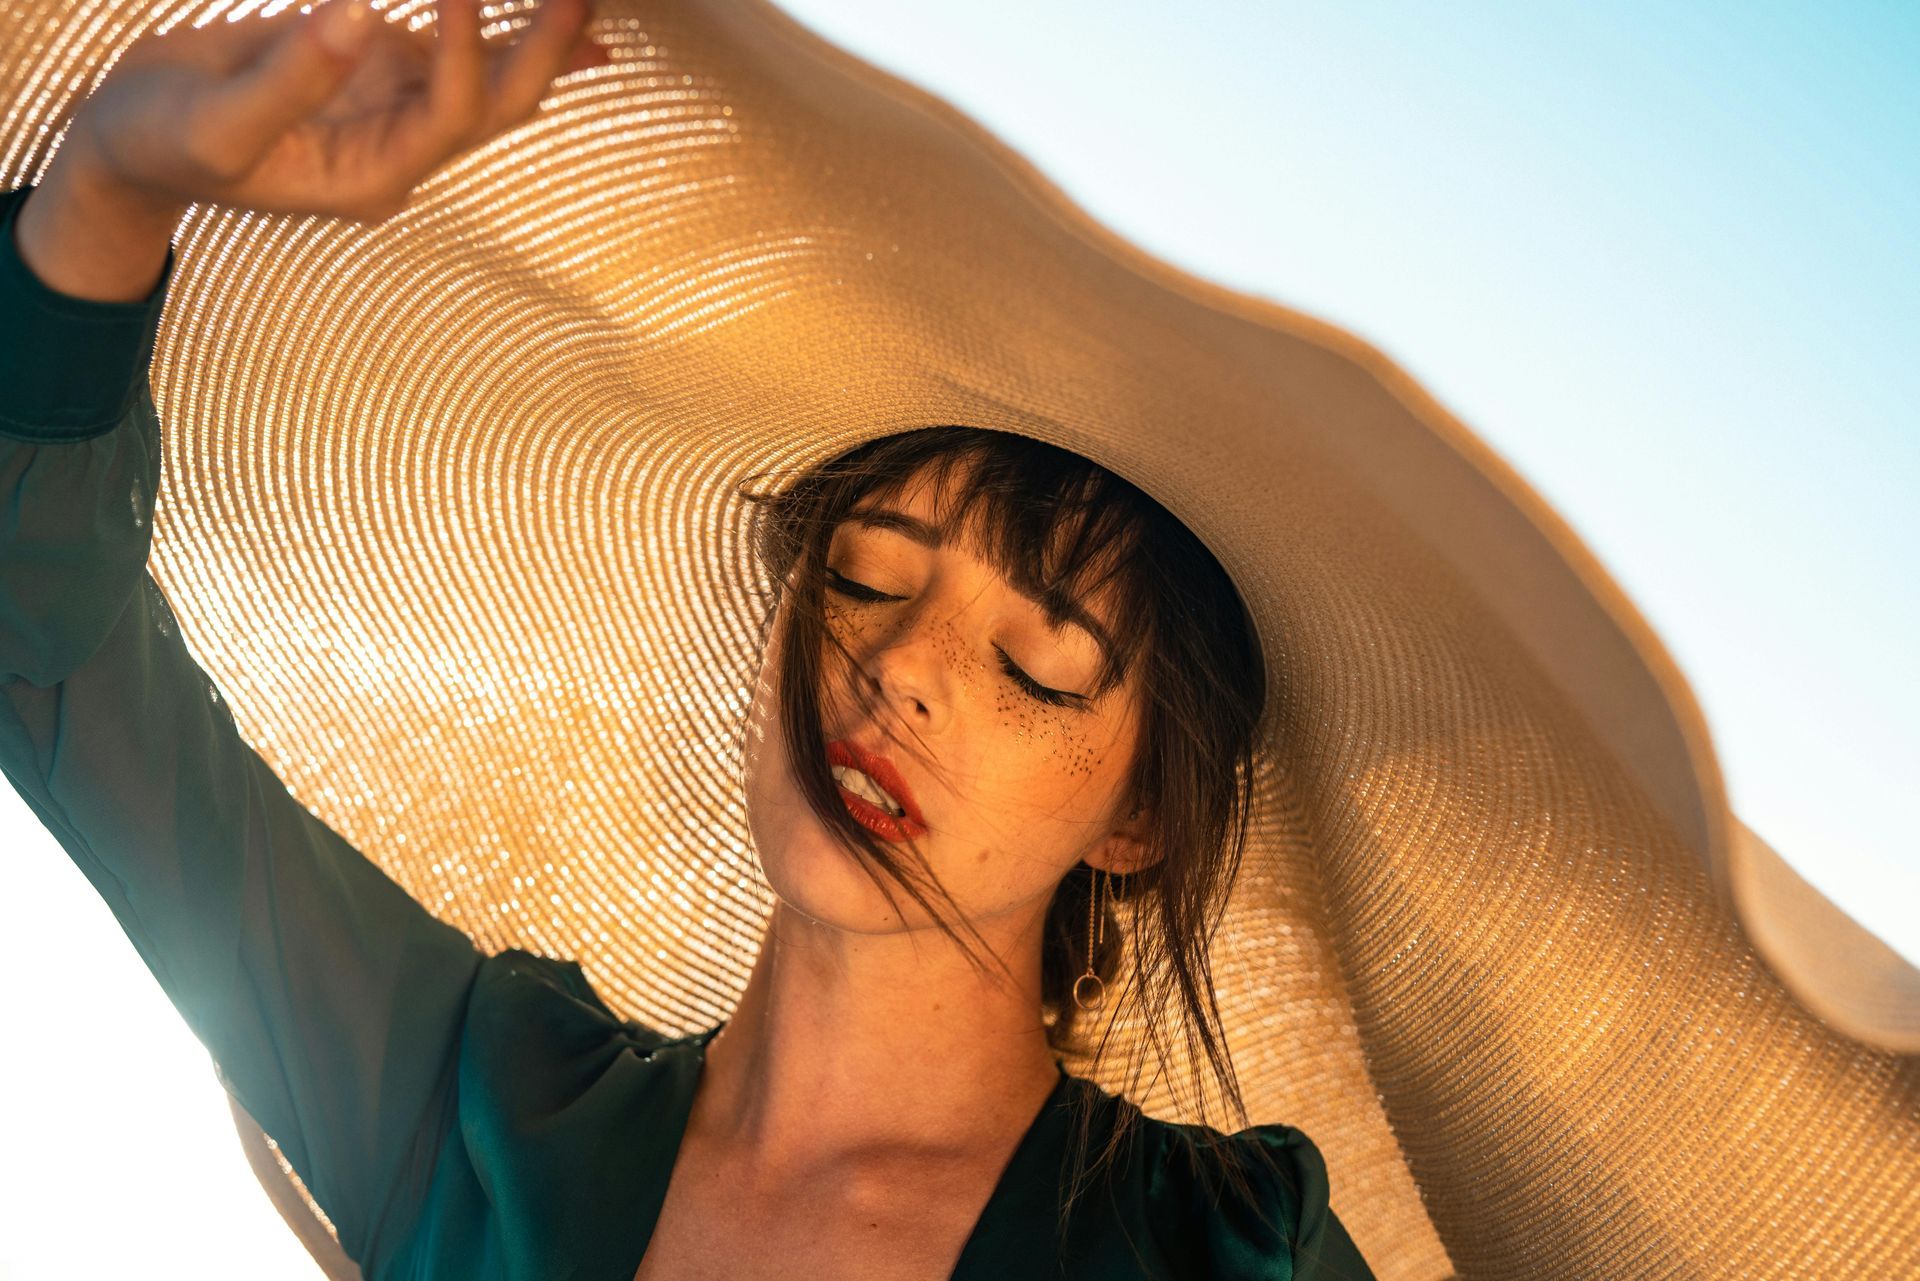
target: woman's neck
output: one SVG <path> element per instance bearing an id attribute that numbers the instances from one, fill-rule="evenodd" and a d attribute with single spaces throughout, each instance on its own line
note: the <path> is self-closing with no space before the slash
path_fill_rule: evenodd
<path id="1" fill-rule="evenodd" d="M 710 1043 L 692 1118 L 703 1135 L 778 1168 L 841 1152 L 963 1154 L 998 1150 L 1030 1124 L 1063 1070 L 1049 1043 L 1040 1014 L 1038 920 L 1030 938 L 1011 937 L 1027 930 L 978 928 L 1000 955 L 1030 959 L 1015 969 L 1016 991 L 997 972 L 979 973 L 939 930 L 859 936 L 812 921 L 777 903 L 746 988 L 734 1012 Z"/>

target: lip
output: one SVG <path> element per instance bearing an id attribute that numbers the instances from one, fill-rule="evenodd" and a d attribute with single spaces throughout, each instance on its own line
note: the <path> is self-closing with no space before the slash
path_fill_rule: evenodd
<path id="1" fill-rule="evenodd" d="M 838 789 L 856 819 L 884 840 L 900 841 L 921 836 L 929 829 L 910 789 L 890 761 L 874 752 L 846 740 L 833 740 L 827 744 L 826 755 L 831 764 L 861 770 L 877 782 L 904 808 L 904 815 L 897 817 L 843 787 Z"/>

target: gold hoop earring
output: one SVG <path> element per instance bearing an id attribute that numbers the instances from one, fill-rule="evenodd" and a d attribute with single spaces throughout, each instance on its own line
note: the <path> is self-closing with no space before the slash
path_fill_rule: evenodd
<path id="1" fill-rule="evenodd" d="M 1104 913 L 1098 912 L 1097 907 L 1101 882 L 1099 878 L 1106 875 L 1105 869 L 1095 869 L 1093 882 L 1089 896 L 1088 961 L 1087 971 L 1076 979 L 1072 992 L 1074 1003 L 1083 1010 L 1096 1010 L 1104 1003 L 1105 983 L 1094 971 L 1093 958 L 1096 939 L 1096 918 L 1098 923 L 1098 942 L 1104 942 Z M 1096 985 L 1095 994 L 1091 1004 L 1082 999 L 1082 987 L 1090 980 Z"/>

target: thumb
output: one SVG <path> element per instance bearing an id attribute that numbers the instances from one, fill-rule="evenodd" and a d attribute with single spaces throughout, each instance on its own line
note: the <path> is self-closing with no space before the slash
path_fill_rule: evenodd
<path id="1" fill-rule="evenodd" d="M 264 154 L 283 133 L 327 101 L 349 76 L 372 38 L 377 18 L 367 0 L 326 0 L 313 12 L 306 15 L 265 50 L 252 65 L 214 88 L 209 115 L 232 149 L 250 160 Z"/>

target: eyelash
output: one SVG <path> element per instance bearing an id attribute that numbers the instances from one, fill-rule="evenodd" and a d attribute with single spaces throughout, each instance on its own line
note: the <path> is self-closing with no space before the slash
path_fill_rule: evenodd
<path id="1" fill-rule="evenodd" d="M 1077 706 L 1087 701 L 1085 696 L 1052 689 L 1039 684 L 1018 668 L 1004 650 L 996 645 L 995 650 L 999 654 L 1003 671 L 1028 694 L 1043 703 L 1052 706 Z M 849 579 L 830 569 L 826 571 L 830 589 L 856 600 L 871 603 L 894 601 L 902 598 L 879 592 L 872 588 Z"/>

